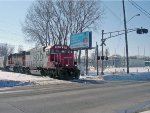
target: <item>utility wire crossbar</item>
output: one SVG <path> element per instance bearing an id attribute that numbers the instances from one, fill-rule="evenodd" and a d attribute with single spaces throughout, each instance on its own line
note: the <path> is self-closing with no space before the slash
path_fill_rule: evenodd
<path id="1" fill-rule="evenodd" d="M 121 35 L 125 34 L 123 31 L 126 31 L 124 30 L 120 30 L 120 31 L 109 32 L 103 33 L 106 34 L 110 34 L 110 36 L 109 37 L 102 39 L 104 40 L 108 39 Z M 133 29 L 128 29 L 127 32 L 128 33 L 132 32 L 137 30 L 139 28 L 135 28 Z M 118 33 L 117 35 L 113 35 L 112 37 L 112 33 L 117 33 L 115 32 L 119 32 Z M 120 32 L 122 32 L 124 33 L 119 33 Z"/>

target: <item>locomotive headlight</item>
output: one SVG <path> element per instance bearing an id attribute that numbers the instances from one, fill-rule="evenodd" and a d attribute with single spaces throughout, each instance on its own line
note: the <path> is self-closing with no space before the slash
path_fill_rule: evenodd
<path id="1" fill-rule="evenodd" d="M 68 67 L 68 64 L 65 65 Z"/>

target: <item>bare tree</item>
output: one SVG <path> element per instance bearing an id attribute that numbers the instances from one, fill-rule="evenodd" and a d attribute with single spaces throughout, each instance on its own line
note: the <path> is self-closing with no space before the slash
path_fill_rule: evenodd
<path id="1" fill-rule="evenodd" d="M 14 51 L 14 46 L 8 44 L 0 43 L 0 57 L 4 57 L 4 68 L 6 66 L 6 62 L 7 58 L 8 55 L 13 53 Z"/>
<path id="2" fill-rule="evenodd" d="M 10 45 L 6 43 L 7 44 L 1 43 L 0 44 L 0 56 L 6 56 L 13 53 L 14 51 L 14 46 Z"/>
<path id="3" fill-rule="evenodd" d="M 89 1 L 79 0 L 75 1 L 71 0 L 67 1 L 61 0 L 39 0 L 35 2 L 34 2 L 30 8 L 29 9 L 27 15 L 25 19 L 25 22 L 22 27 L 24 34 L 25 32 L 26 38 L 27 40 L 32 41 L 44 46 L 48 44 L 67 44 L 68 39 L 70 34 L 81 32 L 86 30 L 89 29 L 97 27 L 98 24 L 99 26 L 100 18 L 101 20 L 103 14 L 103 10 L 100 5 L 100 1 Z"/>

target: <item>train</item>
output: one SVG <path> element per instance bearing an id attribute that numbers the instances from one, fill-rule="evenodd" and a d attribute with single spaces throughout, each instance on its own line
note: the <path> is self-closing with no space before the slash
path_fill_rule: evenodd
<path id="1" fill-rule="evenodd" d="M 6 58 L 2 57 L 0 59 L 0 68 L 3 68 L 8 71 L 18 72 L 27 74 L 31 74 L 31 72 L 35 71 L 40 73 L 40 75 L 44 76 L 48 76 L 52 78 L 62 79 L 67 80 L 74 79 L 78 79 L 80 75 L 80 71 L 77 67 L 77 63 L 75 60 L 74 55 L 74 51 L 69 46 L 65 45 L 52 45 L 54 46 L 41 47 L 37 47 L 33 48 L 28 51 L 23 51 L 21 52 L 8 55 Z M 4 64 L 4 60 L 6 62 L 6 64 Z M 3 59 L 7 59 L 5 60 Z"/>

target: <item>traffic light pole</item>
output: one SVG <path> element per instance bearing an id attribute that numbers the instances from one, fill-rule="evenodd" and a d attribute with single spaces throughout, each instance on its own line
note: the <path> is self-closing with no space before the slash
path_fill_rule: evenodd
<path id="1" fill-rule="evenodd" d="M 85 52 L 86 56 L 85 54 L 86 58 L 86 75 L 88 75 L 88 49 L 86 49 Z"/>
<path id="2" fill-rule="evenodd" d="M 128 50 L 128 45 L 127 32 L 126 19 L 125 9 L 124 0 L 122 0 L 123 6 L 123 11 L 124 17 L 124 21 L 125 35 L 125 39 L 126 49 L 126 53 L 127 67 L 127 74 L 129 74 L 129 63 Z"/>
<path id="3" fill-rule="evenodd" d="M 105 42 L 106 40 L 111 38 L 125 34 L 126 48 L 127 62 L 127 73 L 129 73 L 129 65 L 128 50 L 128 46 L 127 33 L 129 33 L 135 31 L 138 33 L 136 34 L 144 34 L 148 33 L 148 29 L 143 28 L 139 28 L 129 29 L 126 28 L 126 30 L 123 30 L 111 32 L 104 33 L 104 30 L 102 30 L 102 34 L 101 43 L 102 49 L 101 64 L 101 75 L 104 75 L 104 71 L 103 73 L 104 68 L 103 64 L 104 56 L 103 57 L 104 53 L 103 48 L 105 44 L 106 46 Z M 106 38 L 104 38 L 104 34 L 110 34 L 110 36 Z M 111 35 L 114 33 L 118 33 L 115 35 Z M 126 26 L 126 23 L 125 24 Z"/>
<path id="4" fill-rule="evenodd" d="M 103 53 L 104 40 L 103 38 L 104 34 L 104 30 L 102 30 L 102 37 L 101 42 L 102 40 L 102 46 L 101 44 L 102 48 L 102 58 L 104 56 Z M 104 68 L 103 63 L 103 59 L 101 59 L 101 75 L 104 75 L 104 71 L 103 73 Z"/>

